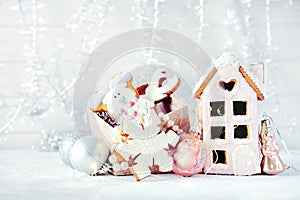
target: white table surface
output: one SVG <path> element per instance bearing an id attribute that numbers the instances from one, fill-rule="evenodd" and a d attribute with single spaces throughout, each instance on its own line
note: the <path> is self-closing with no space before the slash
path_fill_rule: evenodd
<path id="1" fill-rule="evenodd" d="M 99 200 L 108 199 L 202 199 L 300 199 L 300 173 L 290 169 L 281 174 L 274 176 L 259 175 L 253 176 L 242 176 L 198 175 L 191 177 L 183 177 L 171 174 L 165 175 L 154 175 L 140 182 L 136 182 L 132 176 L 123 177 L 105 176 L 91 177 L 76 171 L 64 165 L 59 158 L 58 153 L 47 153 L 28 150 L 0 150 L 0 200 L 20 199 L 24 200 L 31 199 L 53 199 L 57 200 L 64 199 L 70 199 L 75 200 L 80 199 L 91 200 L 95 199 Z M 300 164 L 300 157 L 297 151 L 293 151 L 296 161 L 296 165 Z"/>

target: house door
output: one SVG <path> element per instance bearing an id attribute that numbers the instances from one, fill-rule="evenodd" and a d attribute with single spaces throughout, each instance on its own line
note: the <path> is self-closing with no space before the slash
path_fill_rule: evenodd
<path id="1" fill-rule="evenodd" d="M 248 146 L 241 146 L 237 148 L 234 150 L 232 158 L 233 162 L 233 171 L 235 175 L 247 175 L 256 174 L 261 172 L 260 165 L 260 163 L 258 153 Z"/>

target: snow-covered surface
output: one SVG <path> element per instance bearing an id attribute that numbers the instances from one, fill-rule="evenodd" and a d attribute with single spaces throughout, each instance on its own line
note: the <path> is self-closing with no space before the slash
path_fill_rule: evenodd
<path id="1" fill-rule="evenodd" d="M 112 176 L 106 176 L 90 177 L 82 173 L 80 173 L 66 166 L 61 162 L 57 153 L 45 153 L 26 150 L 0 150 L 0 200 L 55 199 L 55 200 L 66 199 L 70 199 L 74 200 L 81 199 L 96 200 L 113 199 L 199 199 L 287 199 L 300 199 L 300 193 L 299 189 L 300 179 L 300 173 L 290 169 L 281 174 L 274 176 L 266 176 L 262 175 L 250 176 L 236 176 L 198 175 L 191 177 L 183 177 L 171 174 L 159 175 L 154 175 L 140 182 L 136 182 L 133 176 L 118 177 Z M 299 152 L 294 152 L 296 163 L 300 164 L 300 159 Z"/>

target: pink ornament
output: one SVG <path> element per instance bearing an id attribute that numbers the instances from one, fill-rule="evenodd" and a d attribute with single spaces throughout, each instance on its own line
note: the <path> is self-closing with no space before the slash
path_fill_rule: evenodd
<path id="1" fill-rule="evenodd" d="M 262 123 L 262 128 L 260 136 L 261 136 L 262 147 L 261 148 L 263 157 L 261 165 L 262 165 L 262 171 L 267 174 L 277 174 L 284 171 L 285 170 L 285 166 L 281 159 L 279 155 L 279 147 L 275 140 L 275 135 L 272 130 L 271 128 L 270 121 L 268 120 L 263 120 Z"/>
<path id="2" fill-rule="evenodd" d="M 206 151 L 203 142 L 196 137 L 194 133 L 190 132 L 190 133 L 181 135 L 181 138 L 175 147 L 169 149 L 169 153 L 173 158 L 173 172 L 180 175 L 185 176 L 191 176 L 195 174 L 197 174 L 201 172 L 204 166 L 206 159 Z"/>

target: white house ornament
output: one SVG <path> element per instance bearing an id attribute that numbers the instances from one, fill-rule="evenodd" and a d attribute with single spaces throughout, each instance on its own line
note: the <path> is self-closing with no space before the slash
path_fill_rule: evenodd
<path id="1" fill-rule="evenodd" d="M 234 56 L 230 53 L 223 53 L 220 57 L 213 62 L 213 65 L 200 80 L 196 85 L 193 94 L 196 99 L 199 99 L 201 106 L 199 106 L 198 117 L 201 129 L 197 132 L 203 132 L 203 142 L 208 146 L 215 146 L 208 153 L 206 164 L 204 168 L 205 173 L 223 174 L 246 175 L 256 174 L 261 172 L 260 165 L 259 134 L 258 101 L 264 100 L 265 94 L 263 86 L 263 80 L 259 79 L 251 72 L 252 68 L 248 70 L 240 65 Z M 259 67 L 263 73 L 263 64 L 255 66 L 255 73 Z M 263 77 L 262 73 L 259 77 Z"/>

